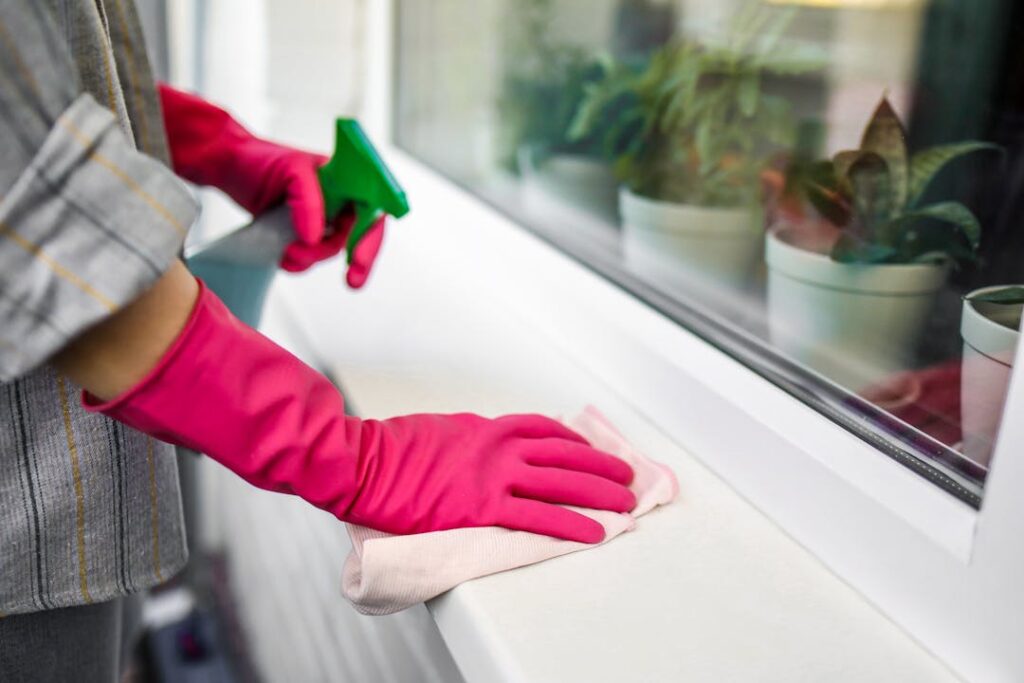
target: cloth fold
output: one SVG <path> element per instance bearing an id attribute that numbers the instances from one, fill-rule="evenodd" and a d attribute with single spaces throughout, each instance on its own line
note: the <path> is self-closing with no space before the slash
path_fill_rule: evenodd
<path id="1" fill-rule="evenodd" d="M 347 527 L 353 548 L 344 565 L 341 591 L 360 613 L 371 615 L 391 614 L 432 598 L 467 580 L 531 564 L 597 546 L 497 527 L 464 528 L 410 535 L 394 535 L 351 524 Z M 588 406 L 580 416 L 566 422 L 568 426 L 589 440 L 594 447 L 623 459 L 634 468 L 635 478 L 630 488 L 636 494 L 637 506 L 627 514 L 578 508 L 573 508 L 602 524 L 606 532 L 605 543 L 634 528 L 637 517 L 674 500 L 678 493 L 678 484 L 671 469 L 637 452 L 596 408 Z"/>

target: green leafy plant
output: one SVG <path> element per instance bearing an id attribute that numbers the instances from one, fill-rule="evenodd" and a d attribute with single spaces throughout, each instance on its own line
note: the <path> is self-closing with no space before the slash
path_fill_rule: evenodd
<path id="1" fill-rule="evenodd" d="M 587 89 L 605 79 L 609 72 L 610 60 L 588 57 L 573 49 L 565 48 L 547 67 L 542 75 L 509 75 L 505 81 L 501 106 L 505 123 L 508 127 L 510 146 L 514 152 L 526 144 L 547 154 L 575 154 L 598 158 L 603 157 L 601 142 L 602 130 L 597 125 L 589 136 L 570 137 L 569 130 Z"/>
<path id="2" fill-rule="evenodd" d="M 615 64 L 601 83 L 588 86 L 586 98 L 578 110 L 569 135 L 576 140 L 601 138 L 605 153 L 614 160 L 617 175 L 633 192 L 656 199 L 709 206 L 737 206 L 754 202 L 758 193 L 758 173 L 773 152 L 792 143 L 794 130 L 789 103 L 783 97 L 769 93 L 764 84 L 769 77 L 803 75 L 821 68 L 818 52 L 787 43 L 782 38 L 795 13 L 769 9 L 758 3 L 748 3 L 731 21 L 723 41 L 710 45 L 687 40 L 673 41 L 656 52 L 645 66 Z"/>
<path id="3" fill-rule="evenodd" d="M 611 59 L 589 54 L 579 47 L 561 42 L 552 37 L 551 28 L 554 23 L 554 6 L 551 0 L 528 0 L 514 4 L 509 42 L 507 48 L 510 65 L 504 76 L 499 104 L 504 130 L 506 157 L 512 169 L 517 155 L 524 145 L 541 154 L 574 154 L 592 157 L 603 157 L 598 140 L 603 133 L 597 125 L 592 135 L 575 138 L 569 137 L 569 128 L 588 89 L 600 83 L 609 75 Z"/>
<path id="4" fill-rule="evenodd" d="M 999 149 L 990 143 L 968 141 L 931 147 L 911 155 L 908 151 L 904 126 L 884 96 L 866 126 L 859 149 L 841 151 L 828 160 L 812 163 L 791 174 L 789 185 L 798 187 L 818 212 L 841 231 L 830 254 L 835 261 L 859 263 L 914 263 L 972 259 L 980 241 L 981 229 L 978 219 L 966 206 L 956 201 L 924 202 L 927 190 L 938 173 L 952 161 L 972 152 Z"/>

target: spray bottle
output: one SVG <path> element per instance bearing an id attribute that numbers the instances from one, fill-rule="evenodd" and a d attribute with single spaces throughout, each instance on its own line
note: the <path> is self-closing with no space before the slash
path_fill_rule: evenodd
<path id="1" fill-rule="evenodd" d="M 214 241 L 189 248 L 186 261 L 192 273 L 203 280 L 225 303 L 239 319 L 255 328 L 259 323 L 266 294 L 286 247 L 294 239 L 288 206 L 282 205 L 261 215 L 252 222 Z M 386 166 L 355 119 L 338 118 L 336 122 L 336 139 L 333 157 L 317 171 L 328 222 L 349 206 L 357 215 L 345 248 L 350 262 L 355 247 L 381 215 L 387 214 L 398 219 L 408 213 L 409 207 L 404 191 Z"/>

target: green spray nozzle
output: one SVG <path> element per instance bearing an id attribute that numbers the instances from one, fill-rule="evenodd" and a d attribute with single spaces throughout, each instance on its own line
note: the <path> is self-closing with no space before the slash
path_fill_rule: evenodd
<path id="1" fill-rule="evenodd" d="M 350 203 L 356 214 L 356 219 L 346 245 L 347 254 L 350 263 L 356 246 L 379 217 L 385 213 L 398 219 L 408 213 L 409 207 L 405 193 L 379 155 L 357 121 L 340 117 L 336 122 L 336 140 L 334 154 L 327 163 L 319 169 L 319 179 L 325 202 L 325 213 L 330 219 L 339 214 Z"/>

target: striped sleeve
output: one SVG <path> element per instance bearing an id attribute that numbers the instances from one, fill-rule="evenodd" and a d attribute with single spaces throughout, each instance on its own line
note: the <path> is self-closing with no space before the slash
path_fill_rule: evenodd
<path id="1" fill-rule="evenodd" d="M 39 366 L 74 337 L 131 301 L 155 282 L 177 257 L 187 231 L 198 212 L 196 203 L 183 183 L 164 164 L 137 151 L 111 112 L 79 89 L 67 49 L 43 4 L 30 0 L 6 0 L 0 4 L 0 136 L 5 142 L 0 153 L 0 381 L 16 378 Z"/>

